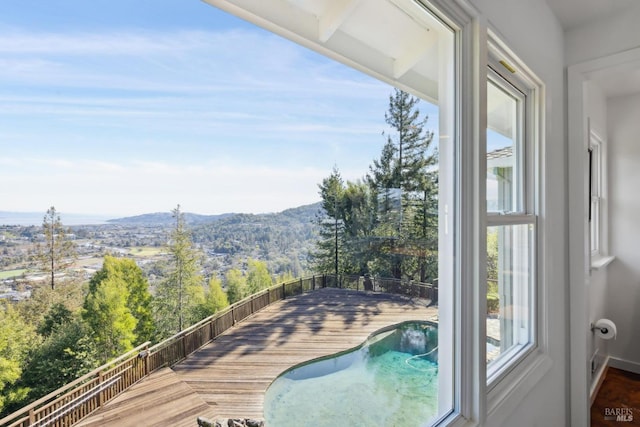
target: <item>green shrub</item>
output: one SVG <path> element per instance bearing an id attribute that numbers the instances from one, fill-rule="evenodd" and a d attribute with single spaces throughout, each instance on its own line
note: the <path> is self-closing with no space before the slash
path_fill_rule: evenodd
<path id="1" fill-rule="evenodd" d="M 497 292 L 489 292 L 487 295 L 487 314 L 494 314 L 499 312 L 500 302 L 499 296 Z"/>

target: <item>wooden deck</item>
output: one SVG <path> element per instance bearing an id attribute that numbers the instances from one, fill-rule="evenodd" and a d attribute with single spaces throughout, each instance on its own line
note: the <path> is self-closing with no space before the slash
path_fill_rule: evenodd
<path id="1" fill-rule="evenodd" d="M 348 349 L 361 344 L 368 335 L 385 326 L 408 320 L 437 320 L 437 307 L 427 307 L 424 300 L 411 300 L 406 297 L 341 290 L 328 288 L 293 297 L 271 305 L 242 322 L 174 367 L 158 371 L 139 383 L 79 425 L 86 426 L 193 426 L 197 417 L 218 418 L 234 417 L 243 418 L 262 418 L 264 394 L 270 383 L 283 371 L 295 364 Z"/>
<path id="2" fill-rule="evenodd" d="M 163 368 L 133 386 L 123 394 L 115 399 L 93 415 L 75 425 L 78 426 L 97 427 L 106 426 L 161 426 L 194 427 L 198 416 L 210 417 L 214 415 L 212 409 L 174 372 L 169 368 Z"/>

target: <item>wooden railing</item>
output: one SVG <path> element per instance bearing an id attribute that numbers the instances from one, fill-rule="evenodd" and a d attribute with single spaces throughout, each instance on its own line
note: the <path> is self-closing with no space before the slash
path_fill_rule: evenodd
<path id="1" fill-rule="evenodd" d="M 317 275 L 273 286 L 248 297 L 201 321 L 162 342 L 151 347 L 146 343 L 138 347 L 8 416 L 0 420 L 0 426 L 15 427 L 37 426 L 68 427 L 79 421 L 101 407 L 144 377 L 163 367 L 171 367 L 214 339 L 242 320 L 273 303 L 290 297 L 321 288 L 330 287 L 356 290 L 383 292 L 430 299 L 432 303 L 437 303 L 438 290 L 436 285 L 403 281 L 396 279 L 377 279 L 353 276 Z"/>
<path id="2" fill-rule="evenodd" d="M 327 275 L 327 286 L 356 290 L 367 290 L 385 293 L 402 295 L 430 300 L 433 305 L 437 304 L 438 300 L 438 288 L 437 284 L 430 284 L 391 278 L 369 278 L 361 276 L 343 276 Z"/>
<path id="3" fill-rule="evenodd" d="M 114 360 L 81 377 L 1 420 L 0 425 L 12 427 L 23 426 L 70 426 L 79 421 L 144 377 L 148 374 L 145 364 L 145 359 L 141 357 L 151 344 L 147 342 Z"/>

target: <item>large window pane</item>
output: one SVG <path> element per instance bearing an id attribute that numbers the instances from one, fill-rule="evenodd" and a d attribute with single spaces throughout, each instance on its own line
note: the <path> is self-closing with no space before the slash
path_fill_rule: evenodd
<path id="1" fill-rule="evenodd" d="M 595 133 L 591 132 L 590 138 L 589 159 L 589 194 L 590 202 L 589 211 L 590 233 L 590 247 L 592 256 L 596 256 L 601 255 L 602 250 L 601 239 L 601 223 L 602 219 L 601 210 L 602 184 L 602 171 L 603 167 L 602 160 L 602 145 L 599 137 Z"/>
<path id="2" fill-rule="evenodd" d="M 523 174 L 522 163 L 518 161 L 521 155 L 522 113 L 522 94 L 507 83 L 498 79 L 489 81 L 487 89 L 487 121 L 487 211 L 492 212 L 518 212 L 522 211 Z"/>
<path id="3" fill-rule="evenodd" d="M 487 356 L 489 375 L 506 362 L 532 341 L 532 290 L 534 274 L 533 250 L 533 225 L 528 224 L 492 226 L 488 228 L 487 237 Z"/>
<path id="4" fill-rule="evenodd" d="M 319 184 L 322 208 L 319 217 L 319 239 L 313 253 L 315 273 L 325 275 L 333 286 L 352 291 L 377 292 L 378 296 L 364 295 L 369 298 L 395 298 L 417 304 L 417 309 L 399 308 L 395 315 L 382 321 L 387 328 L 399 322 L 403 325 L 368 342 L 362 363 L 325 375 L 296 381 L 295 388 L 275 383 L 265 398 L 265 416 L 272 425 L 283 425 L 304 408 L 305 422 L 316 420 L 338 424 L 433 425 L 455 409 L 454 328 L 456 205 L 456 157 L 455 82 L 456 32 L 426 7 L 412 2 L 375 1 L 358 3 L 326 45 L 342 56 L 366 51 L 368 56 L 383 56 L 384 62 L 394 64 L 390 69 L 369 64 L 376 75 L 386 74 L 388 84 L 388 109 L 379 112 L 382 119 L 381 137 L 371 140 L 371 145 L 379 148 L 368 167 L 357 172 L 343 168 L 353 163 L 353 156 L 340 156 L 341 150 L 336 150 L 336 163 Z M 295 2 L 301 12 L 321 17 L 326 11 L 321 3 Z M 361 30 L 368 24 L 367 18 L 373 13 L 384 15 L 386 23 L 375 32 Z M 361 309 L 374 320 L 375 302 Z M 353 414 L 367 414 L 368 419 Z M 346 51 L 353 45 L 356 52 Z M 354 369 L 365 366 L 364 372 Z"/>

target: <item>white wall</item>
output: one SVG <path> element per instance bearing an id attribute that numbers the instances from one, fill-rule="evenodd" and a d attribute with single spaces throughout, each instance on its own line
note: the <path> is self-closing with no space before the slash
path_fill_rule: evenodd
<path id="1" fill-rule="evenodd" d="M 570 65 L 605 56 L 640 46 L 640 32 L 637 27 L 640 20 L 640 2 L 631 10 L 626 10 L 621 14 L 607 19 L 603 19 L 573 28 L 566 33 L 566 64 Z"/>
<path id="2" fill-rule="evenodd" d="M 634 264 L 633 252 L 634 240 L 640 240 L 640 228 L 632 221 L 633 205 L 640 202 L 639 197 L 629 197 L 636 194 L 640 180 L 633 178 L 635 172 L 640 170 L 640 156 L 631 142 L 640 129 L 635 121 L 640 113 L 640 103 L 635 96 L 607 99 L 606 125 L 608 142 L 609 196 L 609 253 L 617 258 L 607 269 L 606 278 L 597 273 L 591 277 L 590 301 L 591 321 L 600 316 L 611 318 L 619 326 L 618 339 L 601 345 L 608 346 L 608 353 L 613 358 L 631 362 L 627 364 L 612 361 L 612 365 L 640 372 L 640 345 L 634 345 L 640 336 L 635 332 L 640 309 L 638 286 L 640 279 L 640 270 L 632 268 Z M 598 69 L 617 66 L 622 59 L 613 57 L 640 47 L 640 32 L 637 27 L 640 20 L 640 2 L 632 9 L 618 15 L 574 28 L 565 34 L 566 64 L 571 65 L 593 60 L 598 63 Z M 596 299 L 605 300 L 605 315 L 599 316 L 601 307 Z M 640 213 L 637 209 L 636 216 Z"/>
<path id="3" fill-rule="evenodd" d="M 640 365 L 640 195 L 640 135 L 640 94 L 628 96 L 609 99 L 608 105 L 609 141 L 609 186 L 610 250 L 617 258 L 609 267 L 607 316 L 615 322 L 618 328 L 618 339 L 609 342 L 610 357 L 633 363 L 625 368 L 639 371 Z"/>
<path id="4" fill-rule="evenodd" d="M 567 311 L 568 264 L 566 230 L 567 211 L 566 140 L 564 134 L 565 129 L 564 86 L 564 40 L 563 31 L 544 0 L 521 0 L 516 2 L 496 0 L 475 0 L 473 2 L 492 27 L 515 54 L 523 60 L 546 85 L 544 162 L 545 160 L 544 189 L 547 198 L 543 201 L 541 220 L 547 231 L 541 262 L 544 267 L 544 279 L 547 283 L 547 291 L 542 302 L 548 316 L 548 346 L 552 364 L 551 369 L 528 395 L 524 396 L 518 408 L 510 408 L 510 413 L 496 413 L 496 420 L 488 419 L 486 426 L 559 426 L 568 425 L 567 367 L 566 360 L 568 350 L 565 326 L 568 322 Z M 501 419 L 500 424 L 494 421 Z"/>
<path id="5" fill-rule="evenodd" d="M 606 137 L 607 131 L 607 108 L 605 95 L 597 84 L 592 82 L 587 82 L 585 86 L 585 93 L 586 112 L 591 122 L 591 128 L 603 137 Z"/>
<path id="6" fill-rule="evenodd" d="M 592 82 L 585 83 L 585 97 L 586 113 L 590 120 L 590 128 L 594 131 L 607 143 L 607 110 L 606 99 L 600 87 Z M 607 275 L 608 267 L 597 270 L 592 270 L 589 279 L 589 319 L 592 323 L 601 318 L 607 317 Z M 589 337 L 590 359 L 597 352 L 598 357 L 596 359 L 597 364 L 596 371 L 604 361 L 608 355 L 608 341 L 597 338 L 592 333 Z M 592 384 L 599 379 L 593 374 L 591 380 Z M 602 148 L 606 151 L 606 146 Z"/>

